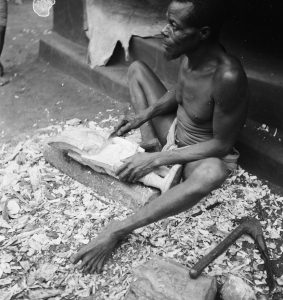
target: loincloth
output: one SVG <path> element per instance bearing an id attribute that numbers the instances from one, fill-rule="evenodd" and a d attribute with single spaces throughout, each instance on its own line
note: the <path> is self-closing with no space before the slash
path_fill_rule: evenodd
<path id="1" fill-rule="evenodd" d="M 7 8 L 8 10 L 7 6 L 8 6 L 7 0 L 0 0 L 0 26 L 6 27 L 7 23 Z"/>
<path id="2" fill-rule="evenodd" d="M 168 132 L 167 137 L 167 141 L 163 148 L 162 147 L 162 152 L 165 151 L 173 150 L 178 148 L 178 146 L 176 143 L 176 132 L 177 118 L 175 118 Z M 231 172 L 237 169 L 238 164 L 238 160 L 240 155 L 239 151 L 237 149 L 233 148 L 231 152 L 222 158 L 221 158 L 227 167 Z"/>

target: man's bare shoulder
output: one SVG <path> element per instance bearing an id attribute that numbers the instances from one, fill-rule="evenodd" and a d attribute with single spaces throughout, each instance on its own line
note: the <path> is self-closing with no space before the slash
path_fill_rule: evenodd
<path id="1" fill-rule="evenodd" d="M 247 100 L 248 83 L 246 74 L 240 61 L 236 58 L 228 54 L 226 54 L 221 57 L 221 61 L 218 66 L 215 72 L 213 80 L 213 95 L 216 102 L 231 102 L 236 102 L 243 101 Z"/>
<path id="2" fill-rule="evenodd" d="M 218 66 L 215 72 L 214 80 L 217 82 L 224 84 L 237 84 L 246 82 L 246 74 L 240 61 L 235 57 L 231 55 L 227 54 L 226 54 L 221 57 L 221 61 Z"/>

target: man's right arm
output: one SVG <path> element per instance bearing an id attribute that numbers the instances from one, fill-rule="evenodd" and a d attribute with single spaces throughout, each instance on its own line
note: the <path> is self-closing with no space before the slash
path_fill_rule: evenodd
<path id="1" fill-rule="evenodd" d="M 117 126 L 115 130 L 118 136 L 121 136 L 133 129 L 139 128 L 141 125 L 157 116 L 172 113 L 176 111 L 178 104 L 176 98 L 176 89 L 171 89 L 165 93 L 158 101 L 141 112 L 135 115 L 125 116 L 121 119 Z"/>

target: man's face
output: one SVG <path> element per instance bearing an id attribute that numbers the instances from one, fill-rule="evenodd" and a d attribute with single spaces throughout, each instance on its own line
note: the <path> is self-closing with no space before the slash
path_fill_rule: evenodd
<path id="1" fill-rule="evenodd" d="M 200 40 L 200 31 L 199 29 L 189 25 L 189 16 L 193 10 L 193 4 L 189 2 L 187 3 L 181 3 L 173 1 L 169 6 L 167 12 L 167 17 L 168 23 L 162 31 L 163 37 L 163 46 L 165 50 L 165 56 L 169 59 L 173 59 L 177 58 L 183 54 L 188 54 L 192 51 L 196 49 L 199 44 Z"/>

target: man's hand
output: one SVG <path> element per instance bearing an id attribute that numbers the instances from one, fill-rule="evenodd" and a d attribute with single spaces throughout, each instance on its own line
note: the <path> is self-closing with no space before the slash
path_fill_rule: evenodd
<path id="1" fill-rule="evenodd" d="M 138 115 L 132 114 L 128 114 L 130 115 L 123 115 L 120 119 L 114 131 L 118 136 L 122 136 L 127 133 L 133 129 L 139 128 L 146 120 L 145 120 L 144 116 L 143 116 L 139 114 Z"/>
<path id="2" fill-rule="evenodd" d="M 128 182 L 135 182 L 152 171 L 153 171 L 155 167 L 155 163 L 156 153 L 138 153 L 122 161 L 125 163 L 117 169 L 116 174 L 120 179 L 120 180 Z"/>

